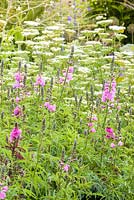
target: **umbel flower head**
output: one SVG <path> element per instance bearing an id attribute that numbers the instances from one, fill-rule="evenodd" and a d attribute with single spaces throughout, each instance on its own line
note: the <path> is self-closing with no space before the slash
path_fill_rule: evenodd
<path id="1" fill-rule="evenodd" d="M 102 96 L 102 102 L 110 101 L 114 101 L 114 99 L 116 91 L 116 81 L 114 80 L 110 83 L 111 82 L 106 82 L 104 85 L 104 90 Z"/>
<path id="2" fill-rule="evenodd" d="M 10 134 L 10 143 L 14 142 L 15 140 L 19 140 L 21 136 L 22 131 L 19 129 L 17 123 L 16 123 L 14 128 L 13 129 Z"/>

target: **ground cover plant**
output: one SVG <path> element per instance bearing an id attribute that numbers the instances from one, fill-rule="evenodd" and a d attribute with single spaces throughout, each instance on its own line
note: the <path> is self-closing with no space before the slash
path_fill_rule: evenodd
<path id="1" fill-rule="evenodd" d="M 133 168 L 134 164 L 133 159 L 134 153 L 133 149 L 134 141 L 133 133 L 134 129 L 134 109 L 133 105 L 134 99 L 134 82 L 133 78 L 134 66 L 134 48 L 132 44 L 122 45 L 123 39 L 127 37 L 124 33 L 126 27 L 115 25 L 112 19 L 106 19 L 104 15 L 95 17 L 92 24 L 88 24 L 85 17 L 90 10 L 86 1 L 75 1 L 71 4 L 61 2 L 48 2 L 40 18 L 33 21 L 23 20 L 23 16 L 14 14 L 20 20 L 10 27 L 8 12 L 5 20 L 0 21 L 2 25 L 0 56 L 1 61 L 0 68 L 0 199 L 15 200 L 47 200 L 51 199 L 66 200 L 133 200 L 134 192 L 134 172 Z M 52 19 L 48 18 L 48 12 L 52 12 Z"/>

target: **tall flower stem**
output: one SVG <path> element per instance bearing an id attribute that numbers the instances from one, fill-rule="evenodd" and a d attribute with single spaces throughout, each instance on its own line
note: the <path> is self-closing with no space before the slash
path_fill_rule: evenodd
<path id="1" fill-rule="evenodd" d="M 0 83 L 1 81 L 0 85 L 1 83 L 1 106 L 2 104 L 2 100 L 3 86 L 3 74 L 4 66 L 4 62 L 2 60 L 1 65 L 1 69 L 0 76 L 1 76 L 0 80 L 1 78 Z"/>
<path id="2" fill-rule="evenodd" d="M 74 46 L 72 46 L 71 51 L 69 58 L 68 65 L 65 78 L 63 84 L 62 88 L 61 89 L 61 93 L 59 99 L 58 100 L 60 105 L 61 100 L 65 87 L 67 78 L 69 71 L 69 65 L 72 64 L 72 60 L 74 52 Z"/>
<path id="3" fill-rule="evenodd" d="M 102 130 L 103 132 L 105 127 L 108 114 L 108 103 L 107 101 L 106 110 L 103 123 L 102 128 Z M 103 163 L 102 164 L 103 158 L 103 150 L 104 140 L 104 136 L 102 133 L 102 142 L 101 153 L 101 157 L 100 159 L 101 163 L 101 167 Z"/>
<path id="4" fill-rule="evenodd" d="M 106 122 L 106 121 L 108 114 L 108 106 L 109 106 L 107 102 L 105 115 L 102 127 L 104 130 Z"/>

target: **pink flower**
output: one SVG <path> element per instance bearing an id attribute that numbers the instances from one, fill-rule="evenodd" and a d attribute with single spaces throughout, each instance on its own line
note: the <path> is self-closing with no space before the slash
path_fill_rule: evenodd
<path id="1" fill-rule="evenodd" d="M 24 76 L 19 72 L 18 72 L 16 73 L 15 73 L 14 77 L 16 82 L 15 83 L 13 86 L 14 89 L 23 87 L 25 85 L 21 82 L 24 80 Z"/>
<path id="2" fill-rule="evenodd" d="M 107 139 L 111 139 L 109 138 L 115 139 L 115 134 L 113 133 L 108 133 L 106 136 Z"/>
<path id="3" fill-rule="evenodd" d="M 60 78 L 60 82 L 62 83 L 65 79 L 66 77 L 66 82 L 69 83 L 73 78 L 73 73 L 74 69 L 71 65 L 68 70 L 68 72 L 65 70 L 61 71 L 63 72 L 63 76 L 65 76 Z M 65 78 L 64 79 L 64 77 L 65 77 Z"/>
<path id="4" fill-rule="evenodd" d="M 89 131 L 93 133 L 97 131 L 95 130 L 97 129 L 93 128 Z"/>
<path id="5" fill-rule="evenodd" d="M 0 194 L 0 199 L 5 199 L 6 197 L 6 196 L 5 192 L 1 191 Z"/>
<path id="6" fill-rule="evenodd" d="M 15 73 L 14 77 L 17 82 L 22 82 L 24 78 L 24 77 L 20 72 L 16 72 L 18 73 Z"/>
<path id="7" fill-rule="evenodd" d="M 6 197 L 6 193 L 8 190 L 8 186 L 5 186 L 1 188 L 0 195 L 0 199 L 5 199 Z M 2 186 L 2 185 L 1 184 L 1 186 Z"/>
<path id="8" fill-rule="evenodd" d="M 45 87 L 45 82 L 43 76 L 42 78 L 40 74 L 36 79 L 36 83 L 35 84 L 36 86 L 39 85 L 43 87 L 44 85 Z"/>
<path id="9" fill-rule="evenodd" d="M 115 148 L 117 146 L 113 143 L 111 143 L 110 147 L 113 148 Z"/>
<path id="10" fill-rule="evenodd" d="M 15 99 L 16 103 L 19 103 L 20 99 L 19 97 L 16 97 L 16 101 Z"/>
<path id="11" fill-rule="evenodd" d="M 28 96 L 31 96 L 31 92 L 26 92 L 27 97 Z"/>
<path id="12" fill-rule="evenodd" d="M 67 172 L 69 171 L 70 165 L 66 164 L 63 168 L 64 171 Z"/>
<path id="13" fill-rule="evenodd" d="M 17 126 L 11 131 L 10 136 L 10 141 L 11 143 L 17 139 L 21 139 L 20 138 L 22 131 L 20 129 L 19 130 Z"/>
<path id="14" fill-rule="evenodd" d="M 23 83 L 17 82 L 17 80 L 13 86 L 14 89 L 23 87 L 24 86 Z"/>
<path id="15" fill-rule="evenodd" d="M 119 141 L 118 144 L 118 146 L 123 146 L 123 142 L 121 141 Z"/>
<path id="16" fill-rule="evenodd" d="M 98 120 L 96 116 L 95 115 L 92 119 L 92 120 L 97 121 Z"/>
<path id="17" fill-rule="evenodd" d="M 111 83 L 110 85 L 110 82 L 105 83 L 104 86 L 104 90 L 102 94 L 102 102 L 106 102 L 107 100 L 112 101 L 114 101 L 115 94 L 116 92 L 116 83 L 114 79 Z"/>
<path id="18" fill-rule="evenodd" d="M 50 105 L 49 104 L 48 109 L 50 112 L 55 112 L 56 110 L 56 105 Z"/>
<path id="19" fill-rule="evenodd" d="M 120 104 L 119 106 L 118 104 L 117 109 L 120 110 L 121 108 Z"/>
<path id="20" fill-rule="evenodd" d="M 66 77 L 67 80 L 65 81 L 69 81 L 72 80 L 72 73 L 69 73 L 65 72 L 63 73 L 64 77 Z"/>
<path id="21" fill-rule="evenodd" d="M 90 121 L 88 124 L 89 127 L 92 127 L 93 125 L 92 121 L 91 123 Z"/>
<path id="22" fill-rule="evenodd" d="M 71 73 L 68 73 L 67 78 L 67 82 L 68 82 L 73 79 L 73 77 Z"/>
<path id="23" fill-rule="evenodd" d="M 4 192 L 7 192 L 8 190 L 8 186 L 4 186 L 4 188 L 3 186 L 1 190 Z"/>
<path id="24" fill-rule="evenodd" d="M 113 133 L 114 132 L 112 128 L 108 127 L 106 127 L 105 131 L 108 133 Z"/>
<path id="25" fill-rule="evenodd" d="M 66 83 L 68 83 L 73 79 L 73 75 L 74 69 L 71 65 L 68 69 L 68 73 L 65 69 L 63 70 L 62 71 L 64 77 L 60 77 L 59 79 L 59 83 L 63 83 L 65 80 L 66 77 Z"/>
<path id="26" fill-rule="evenodd" d="M 108 126 L 105 130 L 108 134 L 106 136 L 107 139 L 111 139 L 109 138 L 115 139 L 115 135 L 113 129 L 109 127 Z"/>
<path id="27" fill-rule="evenodd" d="M 48 102 L 45 102 L 44 106 L 51 112 L 55 112 L 56 110 L 56 105 L 53 105 Z"/>
<path id="28" fill-rule="evenodd" d="M 64 77 L 60 77 L 59 79 L 59 83 L 63 83 L 65 79 Z"/>
<path id="29" fill-rule="evenodd" d="M 45 102 L 44 106 L 47 108 L 51 105 L 50 104 L 49 102 Z"/>
<path id="30" fill-rule="evenodd" d="M 14 110 L 14 114 L 17 118 L 21 113 L 21 108 L 17 106 Z"/>
<path id="31" fill-rule="evenodd" d="M 69 73 L 73 73 L 74 71 L 74 67 L 72 66 L 70 66 L 68 71 Z"/>

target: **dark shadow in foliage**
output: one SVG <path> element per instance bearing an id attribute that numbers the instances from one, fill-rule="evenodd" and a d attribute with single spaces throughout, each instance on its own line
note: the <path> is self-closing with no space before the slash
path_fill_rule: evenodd
<path id="1" fill-rule="evenodd" d="M 127 30 L 127 28 L 129 25 L 130 24 L 134 24 L 134 1 L 132 0 L 106 0 L 98 0 L 90 2 L 90 5 L 89 5 L 91 9 L 90 10 L 87 14 L 87 16 L 89 19 L 93 17 L 91 16 L 96 16 L 106 14 L 106 18 L 110 18 L 114 17 L 118 19 L 119 19 L 119 24 L 116 25 L 122 25 L 126 27 L 126 29 L 124 33 L 125 34 L 127 35 L 127 38 L 123 41 L 126 45 L 126 43 L 130 43 L 132 42 L 131 35 Z"/>

